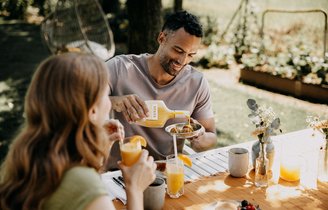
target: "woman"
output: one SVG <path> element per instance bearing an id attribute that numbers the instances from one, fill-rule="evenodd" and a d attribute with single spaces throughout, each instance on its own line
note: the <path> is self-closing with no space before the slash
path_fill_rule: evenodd
<path id="1" fill-rule="evenodd" d="M 92 55 L 68 53 L 48 58 L 42 63 L 34 74 L 25 99 L 25 114 L 26 120 L 25 125 L 12 144 L 2 167 L 0 185 L 0 209 L 4 210 L 11 209 L 21 209 L 25 210 L 36 209 L 50 210 L 55 209 L 115 209 L 108 195 L 106 188 L 102 182 L 98 173 L 105 161 L 113 142 L 124 138 L 123 126 L 117 121 L 108 119 L 111 103 L 108 96 L 109 88 L 109 75 L 102 61 Z M 148 152 L 144 150 L 141 157 L 137 163 L 131 167 L 126 167 L 119 163 L 125 180 L 128 203 L 128 209 L 143 209 L 143 191 L 155 178 L 155 164 L 152 157 L 148 157 Z"/>

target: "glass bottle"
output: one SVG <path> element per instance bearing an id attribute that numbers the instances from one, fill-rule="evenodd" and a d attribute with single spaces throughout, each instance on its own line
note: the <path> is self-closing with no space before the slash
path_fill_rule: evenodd
<path id="1" fill-rule="evenodd" d="M 319 155 L 319 162 L 318 175 L 318 179 L 323 182 L 328 182 L 328 130 L 327 128 L 323 129 L 323 130 L 325 134 L 325 144 L 320 148 Z"/>
<path id="2" fill-rule="evenodd" d="M 147 127 L 159 128 L 163 127 L 168 119 L 175 118 L 189 118 L 190 116 L 190 112 L 185 110 L 171 110 L 165 105 L 164 101 L 160 100 L 149 100 L 145 102 L 149 110 L 149 117 L 148 117 L 136 122 L 136 124 Z"/>
<path id="3" fill-rule="evenodd" d="M 275 147 L 272 141 L 271 137 L 268 137 L 268 138 L 265 144 L 266 151 L 265 152 L 267 159 L 268 157 L 269 163 L 269 168 L 271 171 L 274 163 L 275 153 Z M 260 151 L 260 145 L 261 137 L 257 137 L 260 139 L 258 141 L 254 141 L 256 142 L 252 145 L 252 161 L 253 167 L 255 170 L 256 164 L 256 159 L 259 155 Z"/>
<path id="4" fill-rule="evenodd" d="M 268 176 L 269 162 L 267 157 L 266 156 L 266 147 L 264 143 L 260 143 L 260 150 L 259 155 L 256 159 L 255 178 L 255 183 L 256 187 L 267 187 L 268 185 Z"/>

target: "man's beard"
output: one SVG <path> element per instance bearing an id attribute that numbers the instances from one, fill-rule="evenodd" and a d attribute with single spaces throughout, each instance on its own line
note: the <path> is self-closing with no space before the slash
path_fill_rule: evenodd
<path id="1" fill-rule="evenodd" d="M 170 75 L 175 77 L 176 76 L 180 73 L 181 70 L 184 66 L 181 67 L 179 71 L 173 69 L 171 66 L 174 61 L 170 60 L 171 61 L 164 63 L 165 62 L 161 62 L 161 65 L 165 72 L 169 74 Z"/>

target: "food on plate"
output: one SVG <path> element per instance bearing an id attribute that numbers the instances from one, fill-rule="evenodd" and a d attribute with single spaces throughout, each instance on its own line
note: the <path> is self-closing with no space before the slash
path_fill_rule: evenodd
<path id="1" fill-rule="evenodd" d="M 182 126 L 183 127 L 177 125 L 173 127 L 170 129 L 170 133 L 190 133 L 194 131 L 194 129 L 192 125 L 186 124 Z"/>
<path id="2" fill-rule="evenodd" d="M 251 203 L 246 200 L 244 200 L 240 203 L 242 204 L 238 207 L 238 210 L 260 210 L 259 205 L 255 205 Z"/>
<path id="3" fill-rule="evenodd" d="M 194 131 L 193 127 L 189 124 L 187 124 L 183 126 L 182 129 L 182 133 L 190 133 Z"/>
<path id="4" fill-rule="evenodd" d="M 178 128 L 176 127 L 172 127 L 170 131 L 170 133 L 179 133 Z"/>

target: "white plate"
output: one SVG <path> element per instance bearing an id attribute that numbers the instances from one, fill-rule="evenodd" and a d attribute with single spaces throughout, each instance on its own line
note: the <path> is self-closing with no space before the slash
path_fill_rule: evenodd
<path id="1" fill-rule="evenodd" d="M 202 208 L 202 210 L 233 210 L 237 210 L 241 203 L 235 200 L 218 200 L 220 201 L 216 201 Z"/>
<path id="2" fill-rule="evenodd" d="M 174 133 L 170 132 L 172 128 L 177 128 L 178 130 L 182 130 L 183 126 L 188 125 L 185 123 L 175 123 L 177 124 L 173 124 L 166 127 L 165 130 L 167 132 L 171 135 L 176 135 L 177 138 L 181 138 L 183 139 L 187 138 L 191 138 L 199 135 L 199 133 L 204 131 L 204 127 L 201 124 L 197 123 L 190 123 L 190 124 L 193 128 L 194 131 L 192 132 L 187 132 L 183 133 L 179 132 L 180 133 Z"/>

